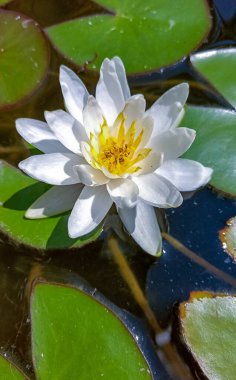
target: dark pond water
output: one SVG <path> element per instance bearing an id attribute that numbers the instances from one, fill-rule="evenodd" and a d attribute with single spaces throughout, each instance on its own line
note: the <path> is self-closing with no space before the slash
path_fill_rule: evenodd
<path id="1" fill-rule="evenodd" d="M 85 286 L 97 291 L 118 307 L 132 313 L 133 317 L 121 311 L 117 312 L 138 328 L 137 332 L 142 338 L 145 349 L 150 358 L 156 379 L 165 380 L 168 376 L 159 361 L 154 358 L 146 324 L 141 311 L 123 280 L 107 249 L 106 237 L 104 234 L 98 241 L 83 248 L 69 251 L 56 251 L 40 252 L 18 247 L 2 236 L 0 242 L 0 350 L 10 356 L 14 355 L 32 375 L 30 340 L 29 297 L 32 283 L 35 278 L 42 277 L 50 280 Z M 187 299 L 191 290 L 233 291 L 231 286 L 215 277 L 205 269 L 192 262 L 165 242 L 164 248 L 165 254 L 157 261 L 130 243 L 123 244 L 124 251 L 143 289 L 146 289 L 148 298 L 157 318 L 164 327 L 169 324 L 173 305 L 177 302 Z M 172 224 L 171 234 L 204 258 L 231 275 L 236 276 L 236 266 L 223 251 L 218 236 L 218 232 L 230 217 L 236 215 L 235 201 L 218 197 L 207 189 L 196 194 L 181 207 L 174 211 L 168 211 L 166 225 Z M 91 93 L 93 94 L 98 75 L 74 67 L 51 48 L 51 59 L 50 72 L 46 81 L 32 98 L 20 106 L 7 111 L 0 111 L 0 157 L 15 165 L 28 154 L 14 128 L 15 119 L 19 117 L 30 117 L 43 120 L 43 111 L 63 108 L 63 102 L 58 82 L 58 68 L 61 63 L 65 63 L 77 71 Z M 189 82 L 191 87 L 189 103 L 230 107 L 220 95 L 215 93 L 211 87 L 199 79 L 186 58 L 174 67 L 161 71 L 153 72 L 141 77 L 133 77 L 129 80 L 133 93 L 142 92 L 150 103 L 168 88 L 184 80 Z M 14 0 L 4 8 L 21 12 L 35 19 L 43 27 L 80 16 L 100 12 L 101 8 L 90 1 L 80 0 Z M 236 46 L 236 0 L 216 1 L 211 6 L 214 24 L 210 37 L 203 45 L 203 49 L 209 46 Z M 207 219 L 208 223 L 201 222 Z"/>

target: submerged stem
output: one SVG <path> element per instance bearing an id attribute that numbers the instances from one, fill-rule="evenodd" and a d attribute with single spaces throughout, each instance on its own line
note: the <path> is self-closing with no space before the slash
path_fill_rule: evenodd
<path id="1" fill-rule="evenodd" d="M 219 278 L 223 280 L 227 283 L 235 287 L 236 287 L 236 279 L 213 265 L 206 260 L 199 256 L 194 252 L 185 246 L 179 241 L 177 239 L 165 232 L 162 232 L 162 234 L 163 238 L 169 242 L 172 246 L 190 259 L 207 270 L 212 273 Z"/>
<path id="2" fill-rule="evenodd" d="M 130 289 L 136 301 L 142 310 L 149 324 L 156 336 L 163 332 L 163 331 L 158 322 L 137 280 L 119 246 L 117 240 L 113 237 L 109 237 L 108 245 L 112 253 L 114 260 L 118 266 L 121 274 L 123 278 L 126 282 Z M 159 356 L 166 366 L 175 380 L 179 379 L 182 380 L 192 380 L 189 370 L 178 354 L 175 348 L 171 343 L 167 343 L 160 348 L 161 353 Z"/>

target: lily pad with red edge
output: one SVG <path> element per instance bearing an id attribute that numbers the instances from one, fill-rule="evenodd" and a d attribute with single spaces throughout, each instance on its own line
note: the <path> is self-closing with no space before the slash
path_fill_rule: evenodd
<path id="1" fill-rule="evenodd" d="M 236 217 L 231 217 L 227 222 L 225 227 L 219 232 L 219 236 L 223 246 L 223 249 L 232 257 L 235 262 L 236 260 Z"/>
<path id="2" fill-rule="evenodd" d="M 68 235 L 68 221 L 69 213 L 44 219 L 26 219 L 24 215 L 29 206 L 50 187 L 46 184 L 38 182 L 27 176 L 12 166 L 4 162 L 0 162 L 0 232 L 16 243 L 26 245 L 38 249 L 55 249 L 75 247 L 79 247 L 97 239 L 103 228 L 100 226 L 94 231 L 87 235 L 77 239 L 71 239 Z"/>
<path id="3" fill-rule="evenodd" d="M 46 76 L 49 64 L 49 47 L 45 37 L 38 24 L 33 20 L 24 15 L 12 11 L 8 11 L 1 9 L 0 12 L 0 74 L 0 109 L 11 106 L 25 99 L 38 88 Z"/>
<path id="4" fill-rule="evenodd" d="M 101 303 L 82 291 L 74 288 L 58 284 L 38 283 L 33 290 L 31 301 L 32 343 L 33 360 L 37 379 L 43 380 L 54 379 L 86 380 L 102 378 L 116 380 L 149 380 L 153 379 L 150 369 L 134 338 L 125 326 L 112 311 Z"/>
<path id="5" fill-rule="evenodd" d="M 236 198 L 236 116 L 236 112 L 225 110 L 227 109 L 204 107 L 199 107 L 189 106 L 181 125 L 196 130 L 196 136 L 195 140 L 183 157 L 186 158 L 198 161 L 204 165 L 213 168 L 213 175 L 210 181 L 210 185 L 215 189 L 224 195 L 229 197 Z"/>
<path id="6" fill-rule="evenodd" d="M 106 57 L 111 58 L 116 55 L 120 56 L 124 63 L 128 73 L 145 72 L 170 65 L 180 60 L 201 45 L 211 29 L 212 22 L 208 4 L 205 0 L 148 0 L 144 1 L 136 0 L 132 1 L 112 0 L 97 0 L 98 5 L 104 6 L 104 13 L 75 19 L 51 26 L 46 29 L 48 35 L 56 49 L 65 57 L 80 65 L 88 64 L 89 68 L 98 70 L 102 62 Z"/>
<path id="7" fill-rule="evenodd" d="M 225 294 L 220 295 L 203 292 L 197 292 L 192 294 L 189 301 L 181 304 L 179 310 L 179 318 L 182 341 L 186 346 L 188 352 L 190 352 L 195 363 L 194 369 L 198 374 L 198 378 L 212 380 L 235 380 L 236 371 L 235 366 L 236 344 L 236 297 Z"/>
<path id="8" fill-rule="evenodd" d="M 228 100 L 235 108 L 236 106 L 236 69 L 235 71 L 236 63 L 236 47 L 230 48 L 214 49 L 197 53 L 191 56 L 191 62 L 196 69 Z"/>
<path id="9" fill-rule="evenodd" d="M 10 361 L 4 356 L 3 357 L 0 353 L 0 378 L 4 380 L 29 380 L 21 371 L 21 370 L 17 368 L 17 366 Z"/>

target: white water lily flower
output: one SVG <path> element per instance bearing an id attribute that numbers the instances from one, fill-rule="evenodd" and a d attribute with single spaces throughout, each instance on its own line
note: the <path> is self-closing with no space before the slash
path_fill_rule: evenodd
<path id="1" fill-rule="evenodd" d="M 140 246 L 147 252 L 154 255 L 161 250 L 161 234 L 153 207 L 165 208 L 181 206 L 182 200 L 181 191 L 192 191 L 206 184 L 211 176 L 212 170 L 195 161 L 179 158 L 191 145 L 195 137 L 195 131 L 187 128 L 176 128 L 184 115 L 184 106 L 189 92 L 188 83 L 183 83 L 169 90 L 155 102 L 149 110 L 145 111 L 146 105 L 143 95 L 131 95 L 122 61 L 117 56 L 112 59 L 105 59 L 101 67 L 100 77 L 96 90 L 96 97 L 89 95 L 84 85 L 74 72 L 62 65 L 60 71 L 60 82 L 67 111 L 59 110 L 52 112 L 45 112 L 46 123 L 31 119 L 17 119 L 16 129 L 23 138 L 45 154 L 30 157 L 19 163 L 19 167 L 30 176 L 38 180 L 54 185 L 51 189 L 41 196 L 26 212 L 26 218 L 40 218 L 52 216 L 72 209 L 69 219 L 68 228 L 70 237 L 75 238 L 88 234 L 102 222 L 114 202 L 120 217 L 126 229 Z"/>

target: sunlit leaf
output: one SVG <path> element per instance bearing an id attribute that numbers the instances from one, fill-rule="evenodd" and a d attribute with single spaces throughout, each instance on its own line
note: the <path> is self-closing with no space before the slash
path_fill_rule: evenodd
<path id="1" fill-rule="evenodd" d="M 192 295 L 189 302 L 181 304 L 180 311 L 180 320 L 183 339 L 196 362 L 207 379 L 212 380 L 234 380 L 236 372 L 235 367 L 236 343 L 236 297 L 230 296 L 215 296 L 205 293 L 200 292 Z"/>
<path id="2" fill-rule="evenodd" d="M 219 92 L 223 94 L 226 99 L 236 108 L 236 69 L 235 71 L 236 63 L 236 48 L 222 48 L 224 49 L 219 49 L 201 52 L 191 56 L 191 61 L 197 70 L 206 77 Z"/>
<path id="3" fill-rule="evenodd" d="M 220 231 L 219 235 L 223 245 L 224 250 L 236 261 L 236 217 L 235 217 L 228 219 L 226 227 Z"/>
<path id="4" fill-rule="evenodd" d="M 148 380 L 152 378 L 146 361 L 132 336 L 119 319 L 106 307 L 90 296 L 76 289 L 64 286 L 40 283 L 36 285 L 33 292 L 31 306 L 32 336 L 32 345 L 35 368 L 37 379 L 43 380 L 54 379 L 86 380 L 102 378 L 116 380 Z"/>
<path id="5" fill-rule="evenodd" d="M 44 219 L 32 220 L 24 218 L 25 212 L 34 201 L 48 189 L 48 184 L 40 183 L 25 175 L 15 168 L 1 161 L 0 168 L 0 230 L 11 238 L 17 242 L 41 249 L 50 248 L 63 248 L 76 246 L 80 246 L 95 239 L 101 231 L 101 228 L 87 236 L 77 239 L 73 239 L 69 238 L 67 225 L 68 219 L 68 215 L 53 217 Z"/>
<path id="6" fill-rule="evenodd" d="M 47 32 L 55 47 L 66 57 L 81 65 L 89 63 L 90 68 L 98 69 L 105 57 L 121 56 L 129 73 L 148 71 L 172 64 L 185 56 L 198 47 L 207 35 L 211 27 L 211 18 L 206 0 L 174 0 L 152 0 L 144 1 L 100 0 L 96 2 L 108 9 L 109 13 L 80 18 L 49 27 Z"/>
<path id="7" fill-rule="evenodd" d="M 210 184 L 219 191 L 230 196 L 236 197 L 236 117 L 236 113 L 218 108 L 192 107 L 188 107 L 186 115 L 181 125 L 197 130 L 196 138 L 191 147 L 183 157 L 196 160 L 207 166 L 212 167 L 214 171 Z"/>
<path id="8" fill-rule="evenodd" d="M 14 12 L 1 9 L 0 12 L 0 96 L 0 108 L 11 105 L 23 99 L 39 86 L 46 74 L 49 62 L 49 52 L 47 42 L 37 23 L 26 16 Z"/>
<path id="9" fill-rule="evenodd" d="M 5 356 L 0 355 L 0 378 L 3 380 L 27 380 L 28 378 L 24 376 L 22 372 L 11 362 L 4 357 Z"/>

